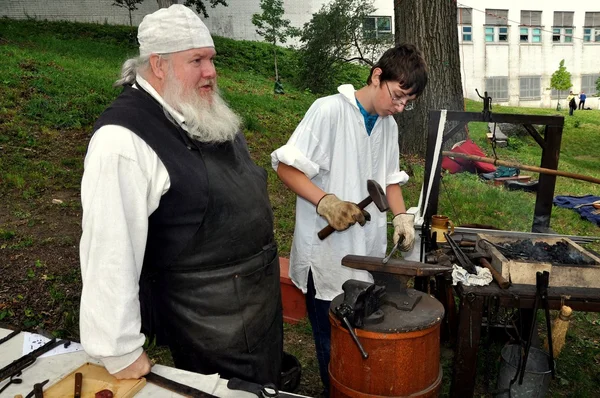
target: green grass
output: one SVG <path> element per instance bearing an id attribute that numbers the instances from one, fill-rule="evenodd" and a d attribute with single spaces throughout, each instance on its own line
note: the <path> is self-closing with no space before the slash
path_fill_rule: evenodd
<path id="1" fill-rule="evenodd" d="M 122 62 L 135 54 L 129 27 L 0 19 L 0 150 L 0 191 L 16 193 L 17 203 L 8 204 L 10 222 L 0 224 L 0 250 L 13 256 L 30 247 L 74 247 L 78 243 L 70 236 L 38 239 L 18 229 L 18 225 L 38 226 L 41 221 L 31 213 L 45 194 L 63 190 L 78 193 L 86 147 L 94 121 L 120 91 L 110 86 L 118 77 Z M 270 166 L 270 153 L 285 143 L 316 96 L 298 88 L 295 54 L 289 50 L 280 50 L 278 61 L 286 95 L 273 95 L 274 76 L 270 46 L 254 42 L 240 42 L 215 36 L 220 89 L 230 104 L 244 119 L 244 130 L 252 156 L 269 174 L 269 192 L 275 216 L 275 233 L 283 256 L 289 255 L 294 225 L 294 195 L 280 182 Z M 439 212 L 449 215 L 456 224 L 467 223 L 487 224 L 510 230 L 530 231 L 536 195 L 522 192 L 513 192 L 483 182 L 471 174 L 445 175 L 440 193 Z M 598 315 L 580 313 L 573 322 L 567 346 L 558 361 L 560 380 L 552 384 L 552 397 L 598 396 L 600 351 L 599 344 Z M 573 117 L 562 111 L 565 121 L 559 165 L 560 170 L 598 177 L 600 145 L 600 111 L 577 111 Z M 65 334 L 77 329 L 77 304 L 73 293 L 64 287 L 78 279 L 70 275 L 45 275 L 52 280 L 48 285 L 50 299 L 57 304 L 61 320 L 57 322 Z M 510 137 L 510 146 L 496 150 L 500 159 L 540 166 L 541 149 L 530 136 Z M 554 208 L 550 226 L 559 233 L 600 236 L 600 229 L 570 210 Z M 296 335 L 296 343 L 288 347 L 300 357 L 312 379 L 316 379 L 316 364 L 312 351 L 303 350 L 302 341 L 311 340 L 309 325 L 286 326 L 286 333 Z M 408 206 L 416 206 L 423 179 L 422 159 L 402 159 L 403 165 L 413 170 L 411 180 L 403 189 Z M 556 195 L 600 195 L 600 186 L 581 181 L 557 177 Z M 486 140 L 487 124 L 469 123 L 470 137 L 491 157 L 492 151 Z M 358 67 L 348 67 L 339 81 L 362 86 L 368 70 Z M 557 114 L 556 110 L 493 106 L 493 112 L 549 115 Z M 76 194 L 61 205 L 61 212 L 81 212 Z M 0 321 L 13 318 L 12 309 L 0 306 Z M 467 111 L 482 111 L 482 103 L 466 101 Z M 45 268 L 30 267 L 32 280 L 38 279 Z M 29 322 L 40 322 L 40 314 L 33 314 L 29 308 Z M 168 355 L 159 349 L 156 357 L 168 364 Z M 444 391 L 449 390 L 446 375 Z M 449 372 L 447 358 L 443 368 Z M 317 391 L 313 386 L 303 391 Z M 536 178 L 535 173 L 522 172 Z"/>

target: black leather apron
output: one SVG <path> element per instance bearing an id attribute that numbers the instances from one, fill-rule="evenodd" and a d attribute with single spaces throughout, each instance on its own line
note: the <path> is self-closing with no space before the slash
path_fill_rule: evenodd
<path id="1" fill-rule="evenodd" d="M 160 277 L 161 300 L 164 304 L 164 322 L 168 322 L 167 339 L 177 367 L 201 373 L 219 373 L 226 378 L 237 377 L 262 383 L 270 382 L 279 383 L 282 348 L 282 318 L 278 254 L 273 238 L 272 213 L 266 193 L 266 170 L 256 166 L 240 147 L 228 143 L 217 145 L 198 145 L 206 168 L 209 185 L 209 198 L 203 224 L 173 265 L 162 271 Z"/>

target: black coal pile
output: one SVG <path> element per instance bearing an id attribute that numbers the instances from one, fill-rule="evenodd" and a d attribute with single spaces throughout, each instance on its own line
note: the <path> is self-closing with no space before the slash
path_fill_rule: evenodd
<path id="1" fill-rule="evenodd" d="M 578 251 L 570 249 L 568 244 L 564 241 L 560 241 L 555 244 L 551 245 L 545 242 L 539 242 L 533 243 L 529 240 L 520 240 L 513 242 L 506 242 L 495 245 L 507 259 L 514 260 L 528 260 L 561 264 L 578 265 L 592 265 L 596 262 L 585 257 Z"/>

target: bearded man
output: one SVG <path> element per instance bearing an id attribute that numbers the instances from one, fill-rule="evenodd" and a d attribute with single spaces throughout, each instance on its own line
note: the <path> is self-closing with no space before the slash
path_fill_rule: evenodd
<path id="1" fill-rule="evenodd" d="M 124 63 L 121 78 L 116 84 L 124 87 L 123 91 L 97 121 L 85 160 L 81 192 L 83 211 L 80 251 L 83 286 L 80 311 L 81 343 L 90 356 L 100 359 L 111 374 L 119 378 L 139 378 L 150 371 L 151 363 L 143 348 L 146 338 L 168 344 L 177 368 L 205 374 L 218 373 L 225 378 L 237 377 L 262 384 L 279 382 L 282 352 L 282 320 L 278 256 L 273 234 L 273 216 L 267 192 L 267 173 L 251 160 L 240 126 L 240 118 L 227 107 L 217 91 L 214 43 L 206 26 L 189 8 L 177 4 L 146 16 L 138 28 L 140 56 Z"/>

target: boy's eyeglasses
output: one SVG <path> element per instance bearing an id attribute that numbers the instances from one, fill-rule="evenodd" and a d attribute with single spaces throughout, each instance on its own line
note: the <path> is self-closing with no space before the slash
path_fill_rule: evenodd
<path id="1" fill-rule="evenodd" d="M 414 109 L 414 103 L 407 100 L 406 101 L 402 101 L 402 97 L 397 97 L 393 95 L 391 91 L 387 82 L 388 81 L 384 81 L 388 90 L 392 103 L 396 105 L 403 105 L 405 111 L 409 111 Z"/>

